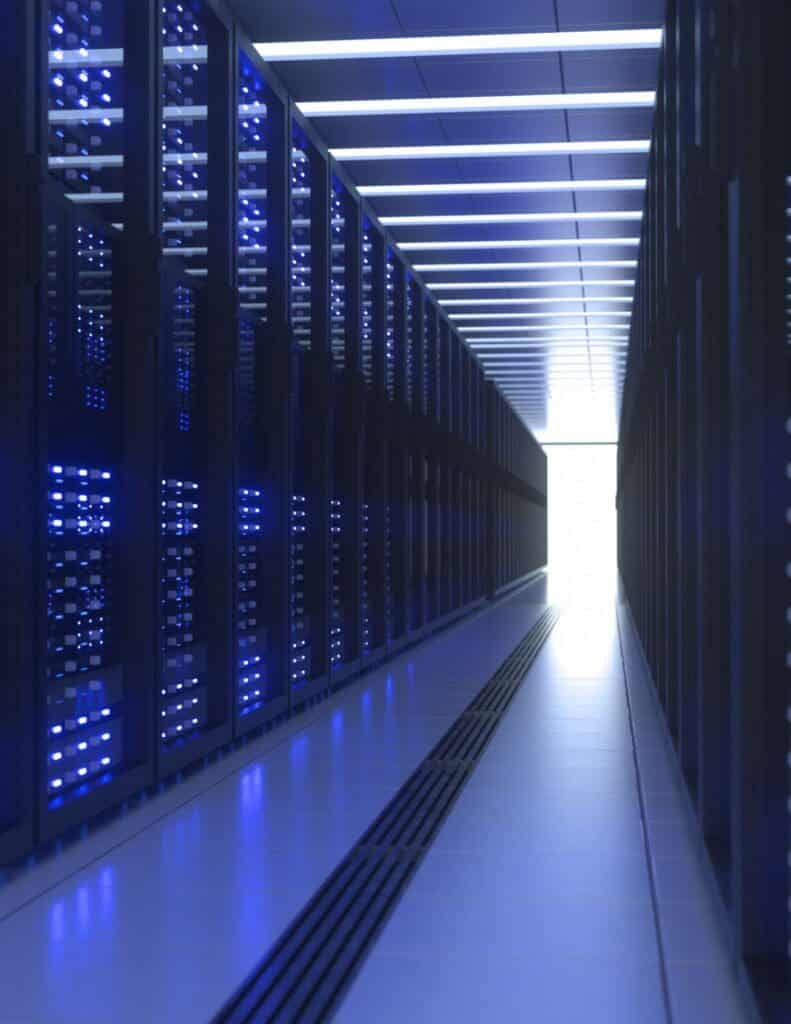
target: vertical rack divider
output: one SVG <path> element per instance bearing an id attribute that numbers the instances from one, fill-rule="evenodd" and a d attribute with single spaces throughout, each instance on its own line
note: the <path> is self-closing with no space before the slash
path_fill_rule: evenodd
<path id="1" fill-rule="evenodd" d="M 40 464 L 42 411 L 44 404 L 43 368 L 31 339 L 40 337 L 43 327 L 43 298 L 45 279 L 43 235 L 44 124 L 37 80 L 46 46 L 35 0 L 20 0 L 6 9 L 0 48 L 0 87 L 6 103 L 6 146 L 0 172 L 3 202 L 0 206 L 0 238 L 14 240 L 14 258 L 6 260 L 0 286 L 0 431 L 0 462 L 7 499 L 0 509 L 0 704 L 0 842 L 0 863 L 11 861 L 32 846 L 34 835 L 36 772 L 35 714 L 38 665 L 35 648 L 42 643 L 43 613 L 37 596 L 44 571 L 40 524 L 45 516 L 36 467 Z M 30 552 L 40 553 L 31 565 Z"/>

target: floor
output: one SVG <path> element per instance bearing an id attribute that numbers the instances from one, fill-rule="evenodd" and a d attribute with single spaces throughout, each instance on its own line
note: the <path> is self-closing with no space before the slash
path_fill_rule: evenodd
<path id="1" fill-rule="evenodd" d="M 754 1019 L 740 994 L 720 934 L 705 876 L 687 827 L 659 716 L 627 615 L 621 615 L 625 658 L 622 654 L 615 602 L 566 609 L 502 724 L 336 1016 L 339 1023 L 529 1021 L 541 1024 L 740 1024 Z"/>
<path id="2" fill-rule="evenodd" d="M 628 680 L 628 701 L 614 601 L 565 610 L 500 729 L 336 1015 L 340 1023 L 506 1021 L 627 1024 L 737 1024 L 751 1019 L 739 1000 L 695 848 L 688 835 L 660 724 L 627 620 L 622 621 Z M 402 656 L 302 717 L 175 787 L 0 889 L 0 1024 L 177 1024 L 208 1021 L 546 606 L 546 584 L 538 582 Z M 636 780 L 631 724 L 635 729 L 645 816 Z"/>

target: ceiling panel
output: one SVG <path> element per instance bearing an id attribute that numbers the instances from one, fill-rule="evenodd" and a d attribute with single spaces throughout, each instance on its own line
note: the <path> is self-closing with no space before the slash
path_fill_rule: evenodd
<path id="1" fill-rule="evenodd" d="M 401 97 L 421 97 L 427 94 L 415 61 L 406 59 L 391 61 L 322 61 L 298 63 L 289 62 L 278 64 L 277 73 L 293 97 L 299 101 L 322 100 L 375 99 Z M 362 118 L 362 126 L 372 118 Z"/>
<path id="2" fill-rule="evenodd" d="M 404 34 L 467 34 L 508 32 L 553 31 L 556 25 L 553 0 L 499 0 L 495 3 L 468 3 L 457 0 L 392 0 Z"/>
<path id="3" fill-rule="evenodd" d="M 608 29 L 629 28 L 650 28 L 660 26 L 664 23 L 665 0 L 557 0 L 558 14 L 558 27 L 562 30 Z"/>
<path id="4" fill-rule="evenodd" d="M 603 91 L 653 90 L 656 86 L 658 67 L 658 58 L 655 51 L 638 51 L 566 53 L 561 56 L 566 90 L 570 92 Z"/>
<path id="5" fill-rule="evenodd" d="M 274 3 L 269 0 L 230 0 L 230 4 L 254 41 L 284 41 L 314 39 L 389 37 L 402 35 L 402 28 L 389 0 L 367 0 L 363 3 L 356 0 L 290 0 L 286 3 Z"/>
<path id="6" fill-rule="evenodd" d="M 527 93 L 556 93 L 562 91 L 559 60 L 557 54 L 534 54 L 529 56 L 507 55 L 500 57 L 484 56 L 460 58 L 425 58 L 417 61 L 429 92 L 432 96 L 466 96 L 499 94 L 503 95 Z"/>

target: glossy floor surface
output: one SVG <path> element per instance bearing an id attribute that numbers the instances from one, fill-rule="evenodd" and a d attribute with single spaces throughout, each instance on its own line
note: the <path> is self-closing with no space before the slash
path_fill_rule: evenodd
<path id="1" fill-rule="evenodd" d="M 507 715 L 351 989 L 337 1018 L 340 1023 L 530 1021 L 539 1024 L 741 1024 L 754 1018 L 740 992 L 720 932 L 705 873 L 687 826 L 665 734 L 628 618 L 613 599 L 566 608 Z"/>
<path id="2" fill-rule="evenodd" d="M 664 737 L 628 625 L 625 621 L 626 689 L 614 600 L 565 611 L 491 744 L 336 1015 L 342 1023 L 492 1021 L 731 1024 L 747 1020 L 718 934 L 713 906 L 684 821 Z M 426 642 L 280 730 L 233 754 L 0 888 L 0 1024 L 204 1024 L 219 1008 L 546 606 L 545 583 L 539 582 Z M 632 739 L 636 730 L 641 800 Z"/>

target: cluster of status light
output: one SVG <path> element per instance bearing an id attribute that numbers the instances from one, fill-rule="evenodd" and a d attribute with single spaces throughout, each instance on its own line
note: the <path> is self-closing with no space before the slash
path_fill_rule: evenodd
<path id="1" fill-rule="evenodd" d="M 395 621 L 395 605 L 393 587 L 393 557 L 392 518 L 390 500 L 384 503 L 384 528 L 385 532 L 384 543 L 385 554 L 384 609 L 385 642 L 388 646 L 393 641 Z"/>
<path id="2" fill-rule="evenodd" d="M 331 341 L 331 349 L 335 365 L 341 368 L 345 366 L 345 325 L 346 303 L 346 250 L 345 189 L 337 178 L 333 178 L 331 197 L 331 301 L 330 305 Z"/>
<path id="3" fill-rule="evenodd" d="M 369 540 L 370 524 L 369 504 L 365 501 L 362 506 L 362 548 L 360 584 L 361 632 L 361 645 L 363 653 L 370 650 L 371 644 L 369 560 L 370 546 Z"/>
<path id="4" fill-rule="evenodd" d="M 48 160 L 50 171 L 72 196 L 85 201 L 112 201 L 120 199 L 120 177 L 123 163 L 122 68 L 107 56 L 122 45 L 120 4 L 107 5 L 99 0 L 49 0 L 48 40 L 49 45 Z"/>
<path id="5" fill-rule="evenodd" d="M 266 145 L 267 91 L 265 82 L 250 58 L 242 49 L 239 54 L 238 113 L 238 271 L 240 308 L 253 312 L 265 321 L 267 306 L 267 257 L 265 204 L 267 184 L 267 154 Z"/>
<path id="6" fill-rule="evenodd" d="M 423 397 L 424 409 L 427 415 L 434 415 L 436 411 L 437 368 L 436 363 L 438 351 L 437 336 L 437 319 L 435 309 L 428 297 L 425 301 L 425 324 L 423 386 Z"/>
<path id="7" fill-rule="evenodd" d="M 332 586 L 331 601 L 330 648 L 330 659 L 331 667 L 339 666 L 343 662 L 344 652 L 342 564 L 342 500 L 338 498 L 330 499 L 330 525 Z"/>
<path id="8" fill-rule="evenodd" d="M 197 537 L 200 529 L 198 495 L 199 485 L 192 481 L 169 478 L 161 481 L 161 529 L 162 535 L 161 590 L 163 674 L 160 707 L 160 735 L 163 742 L 169 744 L 197 730 L 206 719 L 205 688 L 202 675 L 203 665 L 195 650 L 196 610 L 195 587 L 198 564 Z"/>
<path id="9" fill-rule="evenodd" d="M 369 221 L 364 219 L 363 224 L 361 266 L 362 293 L 361 312 L 361 368 L 366 383 L 371 384 L 373 380 L 373 312 L 372 287 L 373 229 Z"/>
<path id="10" fill-rule="evenodd" d="M 395 373 L 396 353 L 395 330 L 395 310 L 396 288 L 395 282 L 396 266 L 395 256 L 388 246 L 386 253 L 385 273 L 386 277 L 386 319 L 385 342 L 385 382 L 388 395 L 392 400 L 395 390 Z"/>
<path id="11" fill-rule="evenodd" d="M 59 224 L 51 222 L 47 224 L 46 256 L 47 262 L 47 281 L 46 304 L 47 330 L 47 395 L 50 400 L 56 397 L 58 390 L 58 363 L 60 355 L 61 341 L 65 330 L 62 292 L 65 284 L 59 271 L 59 254 L 61 242 L 61 229 Z"/>
<path id="12" fill-rule="evenodd" d="M 414 392 L 415 355 L 414 351 L 417 334 L 415 319 L 419 306 L 414 297 L 414 284 L 411 274 L 408 273 L 406 287 L 406 319 L 405 342 L 406 386 L 406 397 L 407 405 L 411 408 L 413 403 Z"/>
<path id="13" fill-rule="evenodd" d="M 167 0 L 162 7 L 162 32 L 165 49 L 181 58 L 164 61 L 162 71 L 162 92 L 163 114 L 161 143 L 162 157 L 164 255 L 184 258 L 189 273 L 205 276 L 208 250 L 208 116 L 208 67 L 205 57 L 207 34 L 202 20 L 200 0 Z"/>
<path id="14" fill-rule="evenodd" d="M 291 686 L 300 686 L 309 678 L 311 666 L 311 656 L 305 585 L 306 567 L 307 501 L 304 495 L 292 495 L 291 505 Z"/>
<path id="15" fill-rule="evenodd" d="M 113 254 L 111 241 L 107 233 L 79 224 L 76 229 L 77 279 L 77 301 L 74 313 L 74 326 L 79 348 L 82 401 L 87 409 L 95 411 L 107 410 L 111 371 L 112 293 Z"/>
<path id="16" fill-rule="evenodd" d="M 112 717 L 111 703 L 117 697 L 106 684 L 106 660 L 112 614 L 110 601 L 113 554 L 111 544 L 112 474 L 108 469 L 52 463 L 48 468 L 47 641 L 48 768 L 47 785 L 51 795 L 104 774 L 120 754 L 115 728 L 106 721 Z"/>
<path id="17" fill-rule="evenodd" d="M 311 278 L 312 266 L 311 239 L 310 162 L 307 155 L 308 145 L 300 128 L 294 124 L 293 133 L 293 146 L 291 160 L 291 246 L 290 287 L 290 314 L 293 339 L 300 347 L 309 348 L 311 336 Z"/>
<path id="18" fill-rule="evenodd" d="M 175 370 L 175 413 L 177 430 L 182 433 L 189 433 L 192 427 L 195 398 L 194 388 L 196 323 L 195 294 L 192 288 L 179 284 L 174 287 L 172 294 L 173 323 L 172 323 Z"/>
<path id="19" fill-rule="evenodd" d="M 246 714 L 261 706 L 266 696 L 266 668 L 263 649 L 259 605 L 259 548 L 263 525 L 262 491 L 254 488 L 240 488 L 238 509 L 239 535 L 237 562 L 238 617 L 237 621 L 238 667 L 238 701 L 241 714 Z"/>

